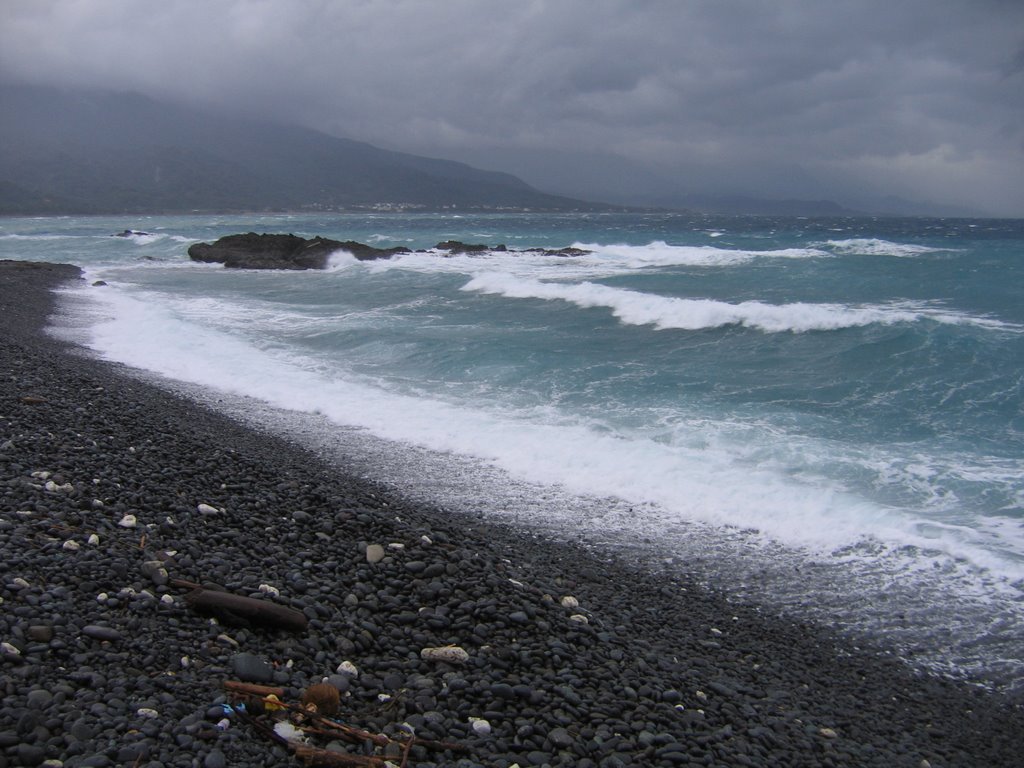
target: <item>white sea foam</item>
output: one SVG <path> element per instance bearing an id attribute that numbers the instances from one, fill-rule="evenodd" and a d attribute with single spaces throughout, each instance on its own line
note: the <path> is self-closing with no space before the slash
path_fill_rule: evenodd
<path id="1" fill-rule="evenodd" d="M 758 259 L 798 259 L 831 257 L 830 253 L 817 248 L 796 248 L 752 250 L 720 248 L 711 246 L 670 245 L 663 241 L 655 241 L 645 245 L 574 243 L 574 247 L 592 252 L 594 258 L 619 261 L 625 266 L 632 268 L 678 266 L 729 266 L 746 263 Z"/>
<path id="2" fill-rule="evenodd" d="M 950 249 L 912 244 L 898 243 L 876 238 L 851 238 L 853 239 L 833 240 L 826 241 L 822 246 L 830 249 L 839 254 L 850 254 L 880 256 L 913 257 L 925 254 L 946 251 Z"/>
<path id="3" fill-rule="evenodd" d="M 106 358 L 214 390 L 256 398 L 278 408 L 321 414 L 335 424 L 364 429 L 384 439 L 474 458 L 521 479 L 587 496 L 614 497 L 646 509 L 644 516 L 625 516 L 616 523 L 640 533 L 686 520 L 760 531 L 765 536 L 788 545 L 831 551 L 870 540 L 894 547 L 917 546 L 990 569 L 997 577 L 1024 578 L 1024 563 L 990 548 L 979 532 L 870 502 L 818 477 L 800 480 L 782 464 L 768 460 L 772 435 L 760 437 L 762 456 L 752 455 L 750 433 L 737 440 L 718 424 L 696 420 L 677 427 L 684 440 L 666 440 L 640 433 L 627 436 L 564 414 L 512 410 L 493 402 L 474 404 L 463 398 L 453 401 L 402 394 L 319 360 L 305 359 L 283 348 L 262 348 L 235 334 L 196 321 L 215 318 L 224 309 L 211 302 L 175 309 L 146 294 L 129 296 L 110 285 L 107 289 L 75 289 L 98 304 L 102 319 L 91 326 L 87 343 Z M 603 518 L 599 524 L 606 527 L 614 522 Z"/>
<path id="4" fill-rule="evenodd" d="M 4 233 L 0 235 L 0 240 L 7 240 L 40 241 L 74 239 L 84 236 L 68 235 L 52 235 L 38 234 L 28 235 L 16 233 Z"/>
<path id="5" fill-rule="evenodd" d="M 793 303 L 777 305 L 754 301 L 731 303 L 708 299 L 689 299 L 661 296 L 586 282 L 581 283 L 545 282 L 502 273 L 490 272 L 476 276 L 463 286 L 463 290 L 523 299 L 561 300 L 586 308 L 606 308 L 625 325 L 651 325 L 658 329 L 699 330 L 733 325 L 748 327 L 770 333 L 824 331 L 878 324 L 910 323 L 925 319 L 952 324 L 974 324 L 986 327 L 1012 328 L 1007 324 L 985 318 L 975 318 L 951 312 L 919 306 L 899 305 L 877 305 L 863 306 L 832 304 Z"/>
<path id="6" fill-rule="evenodd" d="M 399 269 L 421 272 L 476 274 L 488 270 L 499 270 L 518 275 L 530 275 L 557 269 L 559 274 L 577 277 L 600 277 L 627 274 L 639 269 L 673 267 L 731 267 L 762 259 L 793 259 L 832 258 L 832 253 L 815 248 L 792 248 L 768 250 L 747 250 L 700 246 L 669 245 L 661 240 L 644 245 L 611 245 L 577 242 L 571 246 L 588 252 L 577 256 L 551 255 L 536 251 L 488 251 L 476 254 L 447 255 L 440 251 L 400 255 L 390 259 L 367 262 L 369 269 L 380 272 Z"/>

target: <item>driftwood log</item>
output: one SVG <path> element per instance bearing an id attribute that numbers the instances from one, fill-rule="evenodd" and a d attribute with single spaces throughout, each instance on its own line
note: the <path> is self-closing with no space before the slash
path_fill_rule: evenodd
<path id="1" fill-rule="evenodd" d="M 265 600 L 261 600 L 231 593 L 207 589 L 197 584 L 181 580 L 172 580 L 173 585 L 193 589 L 183 599 L 200 614 L 211 616 L 228 623 L 246 623 L 295 631 L 305 630 L 308 625 L 308 619 L 302 612 Z"/>

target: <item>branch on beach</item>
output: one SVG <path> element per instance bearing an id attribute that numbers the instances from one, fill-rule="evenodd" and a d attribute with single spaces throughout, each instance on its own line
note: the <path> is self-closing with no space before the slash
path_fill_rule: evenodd
<path id="1" fill-rule="evenodd" d="M 265 600 L 261 600 L 231 593 L 207 589 L 198 584 L 177 579 L 170 581 L 175 586 L 193 589 L 184 598 L 187 603 L 198 612 L 230 623 L 245 622 L 275 628 L 297 631 L 304 631 L 308 625 L 308 619 L 302 612 Z"/>
<path id="2" fill-rule="evenodd" d="M 290 720 L 290 728 L 306 739 L 317 737 L 348 742 L 356 745 L 371 744 L 381 749 L 391 744 L 401 745 L 401 765 L 406 767 L 413 745 L 435 752 L 450 752 L 456 754 L 469 754 L 468 746 L 452 742 L 428 740 L 411 735 L 398 739 L 394 739 L 382 733 L 373 733 L 326 716 L 308 704 L 294 704 L 280 700 L 283 689 L 228 680 L 223 682 L 224 689 L 250 706 L 237 705 L 233 710 L 241 719 L 269 738 L 288 747 L 308 766 L 340 766 L 360 768 L 372 768 L 389 764 L 387 759 L 373 755 L 356 755 L 324 749 L 312 744 L 286 738 L 260 716 L 265 713 L 279 718 L 286 712 Z"/>

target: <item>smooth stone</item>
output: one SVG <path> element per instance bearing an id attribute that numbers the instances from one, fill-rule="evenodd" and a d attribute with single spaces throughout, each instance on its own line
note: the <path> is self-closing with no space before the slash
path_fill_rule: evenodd
<path id="1" fill-rule="evenodd" d="M 371 544 L 366 547 L 365 557 L 368 563 L 373 564 L 377 563 L 384 559 L 386 553 L 384 547 L 379 544 Z"/>
<path id="2" fill-rule="evenodd" d="M 42 643 L 47 643 L 51 641 L 54 635 L 54 630 L 51 626 L 37 625 L 32 625 L 27 628 L 26 632 L 26 636 L 31 640 Z"/>
<path id="3" fill-rule="evenodd" d="M 82 633 L 91 638 L 103 641 L 116 641 L 120 640 L 122 636 L 120 632 L 114 628 L 95 625 L 87 625 L 82 629 Z"/>
<path id="4" fill-rule="evenodd" d="M 151 580 L 155 585 L 160 586 L 166 585 L 168 581 L 168 573 L 162 561 L 157 560 L 153 561 L 147 561 L 142 564 L 141 569 L 142 574 Z"/>
<path id="5" fill-rule="evenodd" d="M 29 766 L 36 766 L 41 764 L 45 758 L 45 749 L 39 746 L 23 743 L 18 745 L 17 750 L 17 756 L 20 765 Z"/>
<path id="6" fill-rule="evenodd" d="M 490 692 L 495 696 L 503 699 L 510 700 L 515 698 L 515 693 L 511 685 L 504 683 L 496 683 L 490 686 Z"/>
<path id="7" fill-rule="evenodd" d="M 22 740 L 20 736 L 17 732 L 12 730 L 13 731 L 6 731 L 0 732 L 0 748 L 4 748 L 19 745 Z"/>
<path id="8" fill-rule="evenodd" d="M 96 734 L 95 728 L 83 719 L 79 719 L 70 727 L 70 734 L 79 741 L 88 741 L 94 738 Z"/>
<path id="9" fill-rule="evenodd" d="M 227 762 L 224 753 L 218 749 L 214 749 L 205 756 L 203 763 L 203 768 L 226 768 Z"/>
<path id="10" fill-rule="evenodd" d="M 574 739 L 565 728 L 558 727 L 548 733 L 548 738 L 552 744 L 557 749 L 566 749 L 574 743 Z"/>
<path id="11" fill-rule="evenodd" d="M 274 669 L 265 661 L 252 653 L 240 653 L 232 656 L 230 664 L 235 674 L 241 681 L 257 683 L 268 683 L 274 679 Z"/>
<path id="12" fill-rule="evenodd" d="M 53 699 L 53 695 L 46 689 L 37 689 L 32 691 L 27 695 L 26 700 L 29 707 L 35 709 L 44 709 L 50 704 Z"/>

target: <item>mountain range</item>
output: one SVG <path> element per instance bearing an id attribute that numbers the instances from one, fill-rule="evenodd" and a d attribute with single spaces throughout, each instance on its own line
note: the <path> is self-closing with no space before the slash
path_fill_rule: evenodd
<path id="1" fill-rule="evenodd" d="M 675 180 L 622 158 L 598 154 L 518 151 L 462 152 L 462 162 L 390 150 L 290 123 L 285 113 L 272 120 L 178 105 L 130 92 L 0 84 L 0 215 L 379 210 L 549 211 L 680 210 L 735 214 L 846 216 L 867 212 L 884 215 L 972 215 L 976 212 L 888 197 L 854 202 L 857 211 L 828 199 L 774 199 L 755 194 L 688 190 Z M 517 174 L 479 169 L 477 164 L 510 168 Z M 260 114 L 275 114 L 274 105 L 268 104 Z"/>
<path id="2" fill-rule="evenodd" d="M 261 121 L 245 116 L 212 113 L 157 101 L 134 93 L 0 85 L 0 214 L 209 212 L 279 210 L 451 209 L 484 210 L 599 211 L 618 207 L 544 193 L 511 174 L 477 169 L 467 164 L 397 152 L 282 122 Z"/>

